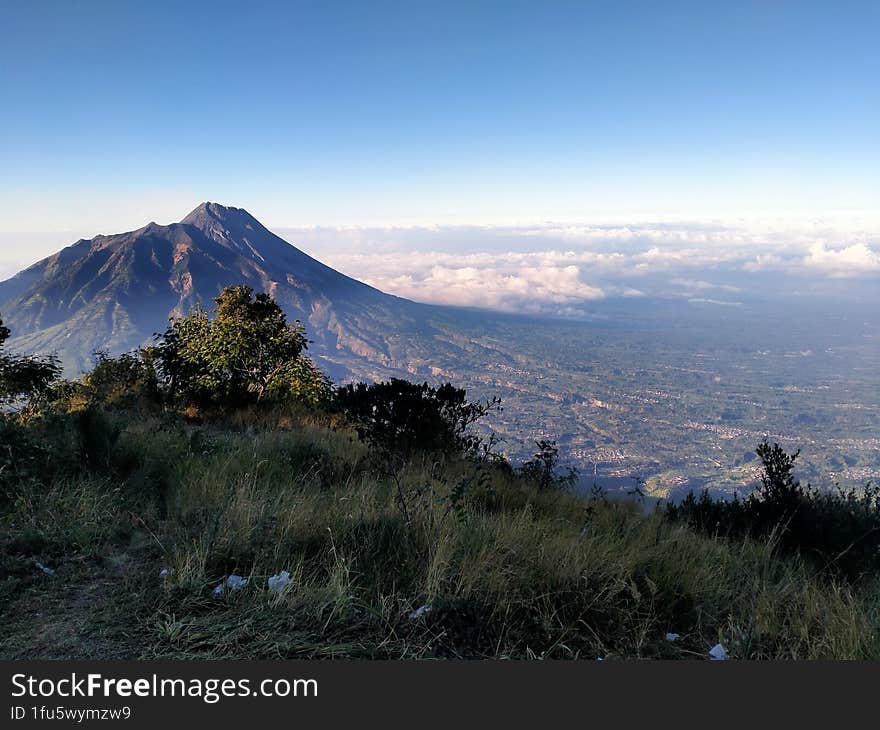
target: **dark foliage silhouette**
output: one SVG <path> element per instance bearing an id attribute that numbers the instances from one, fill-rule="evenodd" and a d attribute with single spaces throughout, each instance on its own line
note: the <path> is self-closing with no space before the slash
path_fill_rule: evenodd
<path id="1" fill-rule="evenodd" d="M 666 510 L 667 516 L 705 532 L 730 537 L 774 538 L 783 550 L 799 553 L 815 562 L 818 568 L 855 580 L 880 568 L 880 488 L 869 484 L 862 490 L 845 490 L 821 491 L 808 485 L 804 486 L 794 477 L 794 468 L 799 452 L 789 454 L 777 444 L 764 442 L 755 449 L 762 463 L 761 487 L 744 499 L 715 500 L 705 491 L 698 497 L 691 494 L 678 505 L 668 503 Z"/>
<path id="2" fill-rule="evenodd" d="M 493 410 L 500 407 L 500 398 L 482 402 L 468 402 L 465 391 L 448 383 L 436 387 L 425 383 L 418 384 L 395 378 L 386 382 L 351 384 L 336 390 L 334 404 L 355 427 L 360 438 L 382 453 L 405 455 L 418 451 L 449 454 L 476 454 L 484 440 L 471 430 L 471 426 Z"/>

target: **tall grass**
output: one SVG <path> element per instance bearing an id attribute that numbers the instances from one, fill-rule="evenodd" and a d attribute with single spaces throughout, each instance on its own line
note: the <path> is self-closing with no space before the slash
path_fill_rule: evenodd
<path id="1" fill-rule="evenodd" d="M 628 505 L 540 489 L 503 466 L 420 456 L 389 473 L 375 467 L 354 434 L 340 425 L 302 414 L 249 415 L 223 427 L 186 425 L 149 416 L 110 424 L 118 431 L 99 468 L 88 465 L 68 474 L 37 479 L 19 488 L 2 516 L 3 559 L 8 566 L 51 556 L 58 567 L 94 556 L 116 556 L 119 588 L 138 605 L 123 604 L 133 626 L 127 654 L 144 657 L 405 657 L 583 658 L 616 657 L 706 658 L 709 647 L 721 641 L 737 659 L 877 657 L 878 589 L 869 582 L 857 588 L 818 574 L 795 556 L 779 555 L 773 540 L 731 540 L 698 533 L 657 513 L 648 516 Z M 216 597 L 212 590 L 231 574 L 249 579 L 245 587 Z M 269 591 L 266 579 L 282 570 L 290 571 L 292 581 L 280 592 Z M 110 591 L 100 597 L 110 613 L 123 594 Z M 47 601 L 65 578 L 42 586 Z M 75 585 L 89 578 L 78 572 L 69 578 Z M 665 639 L 667 631 L 682 635 L 675 643 Z M 7 616 L 16 608 L 7 590 Z"/>

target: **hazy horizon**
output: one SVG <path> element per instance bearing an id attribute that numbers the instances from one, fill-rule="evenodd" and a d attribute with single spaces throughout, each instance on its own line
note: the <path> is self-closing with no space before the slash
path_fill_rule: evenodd
<path id="1" fill-rule="evenodd" d="M 815 219 L 807 222 L 777 218 L 692 221 L 538 222 L 531 224 L 370 226 L 366 225 L 290 227 L 267 225 L 274 233 L 333 268 L 387 292 L 422 302 L 574 317 L 584 316 L 597 302 L 621 298 L 670 297 L 719 306 L 739 306 L 758 295 L 765 297 L 776 287 L 791 296 L 821 295 L 825 298 L 880 298 L 875 282 L 880 276 L 880 255 L 876 243 L 880 222 L 869 216 L 858 218 Z M 157 216 L 149 216 L 137 225 L 89 232 L 56 232 L 0 235 L 0 281 L 78 239 L 138 229 Z"/>

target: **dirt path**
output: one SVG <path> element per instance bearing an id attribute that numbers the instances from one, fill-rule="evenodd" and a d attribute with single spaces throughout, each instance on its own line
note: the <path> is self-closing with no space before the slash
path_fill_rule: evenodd
<path id="1" fill-rule="evenodd" d="M 0 597 L 0 659 L 132 659 L 142 654 L 142 644 L 134 614 L 137 596 L 125 579 L 127 556 L 121 555 L 109 560 L 95 561 L 80 560 L 60 563 L 54 575 L 48 575 L 38 568 L 32 560 L 23 558 L 15 560 L 14 569 L 3 576 Z"/>

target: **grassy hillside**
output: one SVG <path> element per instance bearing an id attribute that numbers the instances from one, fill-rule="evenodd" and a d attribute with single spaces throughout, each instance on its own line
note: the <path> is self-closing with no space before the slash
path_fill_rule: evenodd
<path id="1" fill-rule="evenodd" d="M 93 370 L 77 382 L 60 380 L 58 361 L 7 354 L 1 347 L 11 332 L 0 323 L 0 514 L 0 658 L 274 658 L 319 657 L 410 658 L 708 658 L 710 648 L 738 659 L 880 657 L 880 489 L 831 493 L 801 487 L 794 474 L 795 458 L 775 444 L 757 448 L 764 470 L 761 488 L 749 499 L 718 503 L 706 495 L 648 514 L 637 504 L 572 494 L 574 476 L 557 473 L 555 442 L 539 441 L 535 458 L 515 468 L 471 428 L 500 403 L 471 401 L 451 383 L 437 387 L 401 380 L 334 387 L 305 355 L 306 336 L 300 324 L 288 324 L 278 303 L 245 287 L 229 287 L 217 297 L 214 318 L 199 310 L 172 323 L 155 347 L 114 358 L 100 355 Z"/>
<path id="2" fill-rule="evenodd" d="M 212 424 L 195 424 L 174 413 L 132 407 L 106 411 L 93 409 L 32 419 L 26 427 L 4 422 L 4 453 L 29 456 L 4 462 L 6 499 L 0 508 L 0 658 L 283 658 L 328 657 L 411 658 L 458 657 L 595 659 L 601 657 L 708 658 L 709 647 L 721 642 L 735 659 L 879 657 L 880 596 L 875 579 L 846 583 L 794 555 L 778 555 L 773 540 L 715 538 L 630 505 L 550 489 L 499 461 L 418 455 L 391 469 L 379 466 L 351 428 L 336 418 L 287 407 L 240 411 Z M 231 575 L 247 578 L 247 585 L 215 595 L 215 588 Z M 281 590 L 269 590 L 267 580 L 285 570 L 291 579 Z"/>

